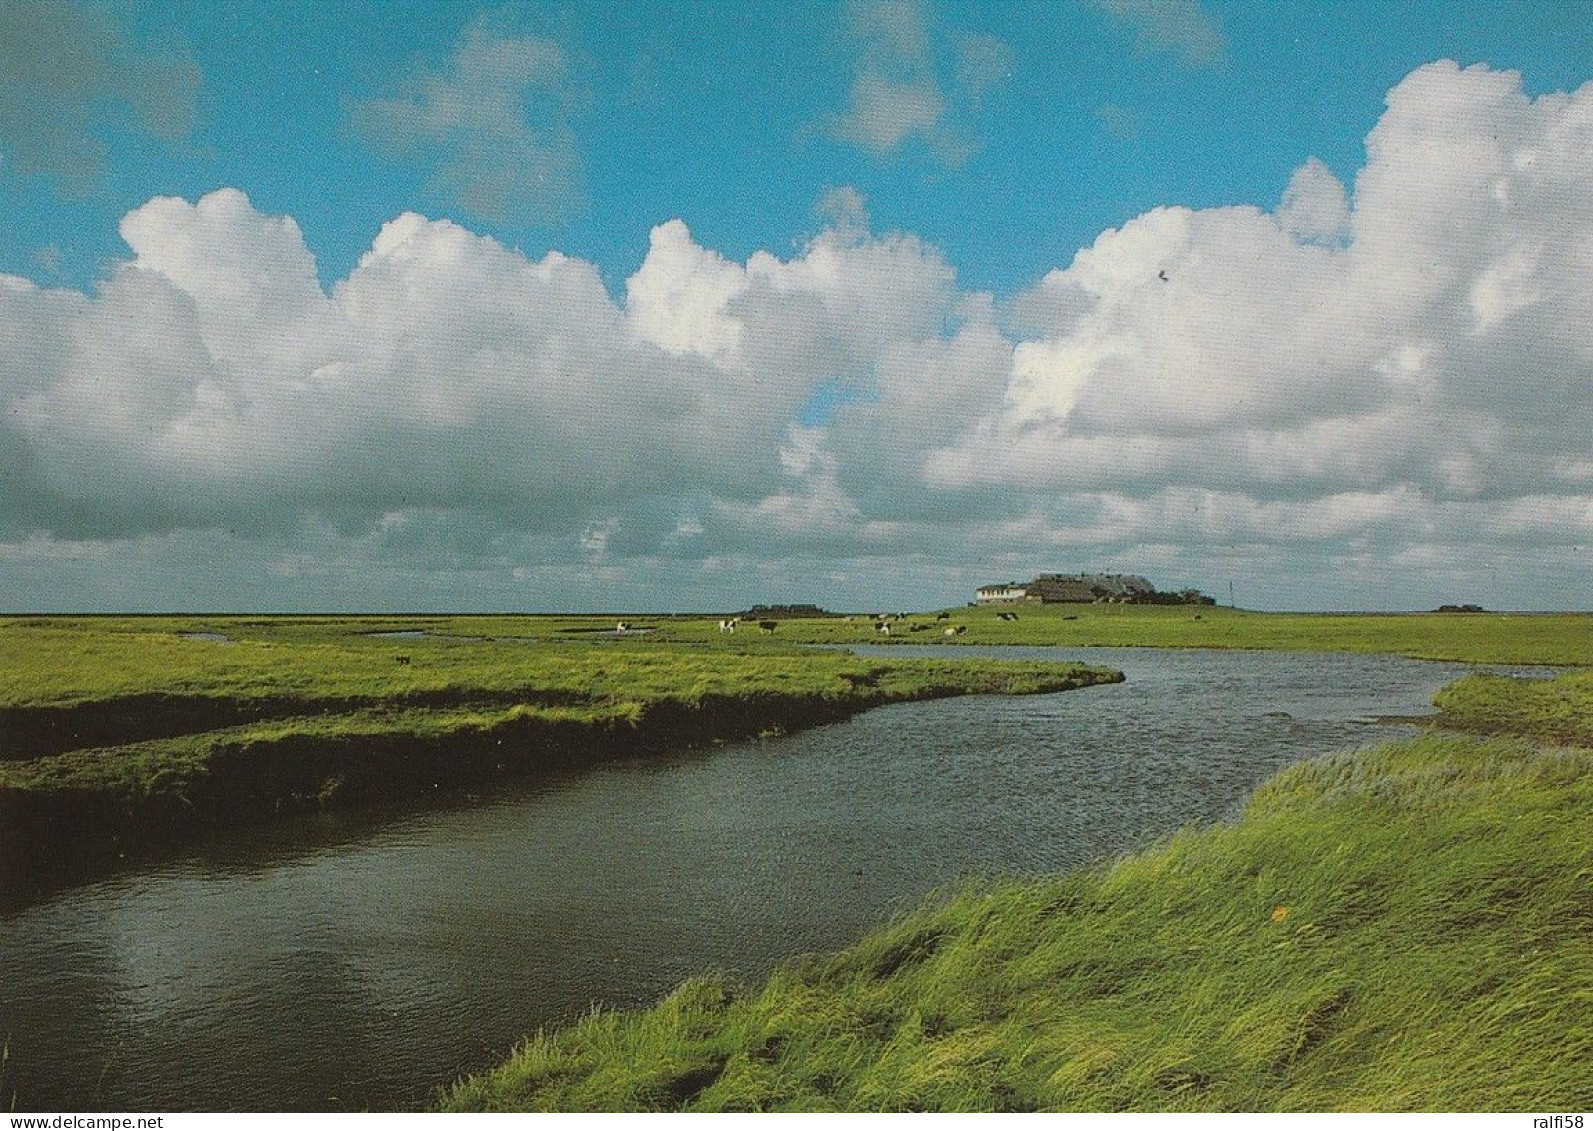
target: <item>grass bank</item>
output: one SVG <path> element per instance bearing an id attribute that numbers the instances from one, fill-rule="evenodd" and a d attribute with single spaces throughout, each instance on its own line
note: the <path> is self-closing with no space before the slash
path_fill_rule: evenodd
<path id="1" fill-rule="evenodd" d="M 915 643 L 1141 647 L 1184 647 L 1396 654 L 1418 659 L 1509 664 L 1593 665 L 1593 615 L 1495 613 L 1323 614 L 1277 613 L 1208 607 L 1108 605 L 1019 605 L 969 607 L 909 615 L 892 623 L 889 637 L 879 634 L 869 616 L 782 620 L 769 639 L 813 643 Z M 660 624 L 659 638 L 711 641 L 720 637 L 716 621 L 684 618 Z M 742 625 L 738 634 L 761 636 L 755 626 Z"/>
<path id="2" fill-rule="evenodd" d="M 1593 751 L 1523 739 L 1437 735 L 1296 765 L 1264 783 L 1235 824 L 1186 830 L 1157 847 L 1109 865 L 1055 879 L 974 887 L 878 931 L 835 957 L 797 961 L 754 988 L 722 978 L 694 979 L 652 1011 L 598 1014 L 566 1030 L 535 1035 L 500 1068 L 458 1083 L 438 1097 L 445 1109 L 940 1110 L 1587 1110 L 1593 1098 L 1593 840 Z M 1452 717 L 1467 704 L 1496 731 L 1586 735 L 1586 678 L 1532 687 L 1512 704 L 1494 682 L 1461 681 L 1440 699 Z M 1558 711 L 1573 703 L 1569 728 Z"/>
<path id="3" fill-rule="evenodd" d="M 1516 734 L 1559 743 L 1593 746 L 1593 672 L 1577 672 L 1550 679 L 1530 679 L 1484 674 L 1470 675 L 1444 688 L 1435 699 L 1444 726 L 1484 734 Z"/>
<path id="4" fill-rule="evenodd" d="M 59 704 L 114 696 L 217 694 L 248 701 L 280 693 L 356 698 L 407 687 L 417 693 L 452 686 L 511 688 L 521 683 L 515 651 L 529 652 L 529 645 L 584 642 L 633 648 L 679 644 L 751 654 L 803 644 L 919 643 L 1246 649 L 1397 654 L 1413 658 L 1489 664 L 1593 666 L 1593 613 L 1308 614 L 1259 612 L 1221 607 L 1020 604 L 1012 607 L 967 607 L 905 615 L 882 636 L 868 615 L 783 619 L 768 633 L 743 622 L 732 636 L 719 631 L 719 617 L 679 616 L 625 618 L 639 632 L 622 640 L 607 640 L 619 618 L 590 616 L 372 616 L 0 618 L 0 710 L 15 704 Z M 426 654 L 406 671 L 393 670 L 396 655 Z M 183 633 L 218 633 L 234 643 L 184 638 Z"/>
<path id="5" fill-rule="evenodd" d="M 370 799 L 400 797 L 510 774 L 811 726 L 884 704 L 966 694 L 1057 692 L 1122 678 L 1119 673 L 1070 664 L 868 660 L 841 653 L 707 649 L 629 641 L 601 645 L 434 637 L 417 639 L 376 636 L 386 622 L 352 618 L 254 622 L 85 619 L 0 622 L 0 658 L 14 677 L 0 692 L 0 838 L 28 845 L 56 842 L 113 844 L 128 838 L 168 838 L 199 827 Z M 226 640 L 185 638 L 193 630 L 226 636 Z"/>

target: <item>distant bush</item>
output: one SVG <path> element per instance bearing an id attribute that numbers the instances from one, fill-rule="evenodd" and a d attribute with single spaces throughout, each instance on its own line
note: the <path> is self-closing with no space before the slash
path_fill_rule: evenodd
<path id="1" fill-rule="evenodd" d="M 758 604 L 735 615 L 749 620 L 777 618 L 827 617 L 835 617 L 839 615 L 812 604 L 788 604 L 772 605 Z"/>

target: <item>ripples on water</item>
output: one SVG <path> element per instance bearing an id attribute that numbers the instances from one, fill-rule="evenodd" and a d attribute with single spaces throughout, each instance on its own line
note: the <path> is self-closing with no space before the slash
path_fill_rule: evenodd
<path id="1" fill-rule="evenodd" d="M 486 799 L 311 817 L 212 838 L 200 846 L 64 892 L 0 892 L 0 1038 L 10 1033 L 18 1110 L 386 1108 L 423 1103 L 434 1085 L 498 1060 L 525 1031 L 577 1017 L 591 1006 L 649 1003 L 690 974 L 720 969 L 755 978 L 792 953 L 838 948 L 930 891 L 978 874 L 1063 870 L 1134 849 L 1187 822 L 1231 816 L 1257 781 L 1297 758 L 1412 733 L 1377 719 L 1427 713 L 1433 692 L 1464 669 L 1385 657 L 1157 650 L 924 648 L 887 654 L 1073 659 L 1126 670 L 1128 683 L 1045 697 L 954 699 L 875 710 L 847 722 L 782 738 L 604 767 L 508 786 Z"/>

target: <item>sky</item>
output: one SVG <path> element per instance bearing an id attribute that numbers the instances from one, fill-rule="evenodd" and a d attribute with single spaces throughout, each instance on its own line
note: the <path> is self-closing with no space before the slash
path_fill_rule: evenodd
<path id="1" fill-rule="evenodd" d="M 0 0 L 0 611 L 725 610 L 789 600 L 847 609 L 935 607 L 970 600 L 974 586 L 1055 571 L 1128 571 L 1261 609 L 1408 609 L 1455 602 L 1524 610 L 1593 606 L 1593 2 L 1252 4 L 1175 0 L 967 3 L 925 0 L 530 4 Z"/>

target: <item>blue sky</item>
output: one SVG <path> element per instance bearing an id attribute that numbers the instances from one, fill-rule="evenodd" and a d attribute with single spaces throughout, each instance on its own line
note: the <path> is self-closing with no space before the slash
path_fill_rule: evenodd
<path id="1" fill-rule="evenodd" d="M 1593 3 L 1246 4 L 1188 0 L 968 3 L 903 0 L 783 0 L 777 3 L 245 3 L 0 0 L 0 276 L 0 420 L 0 605 L 8 607 L 613 607 L 621 591 L 648 607 L 728 608 L 764 598 L 897 606 L 958 601 L 975 583 L 1053 569 L 1119 568 L 1281 607 L 1414 607 L 1460 599 L 1526 607 L 1587 606 L 1593 533 L 1592 348 L 1572 332 L 1593 267 L 1578 241 L 1590 214 L 1582 86 L 1593 76 Z"/>
<path id="2" fill-rule="evenodd" d="M 1520 70 L 1528 92 L 1571 89 L 1586 79 L 1593 56 L 1593 3 L 1208 4 L 1160 41 L 1134 13 L 1157 5 L 1069 3 L 924 4 L 932 81 L 949 92 L 955 85 L 959 41 L 994 36 L 1011 47 L 1010 70 L 977 100 L 954 97 L 949 114 L 974 152 L 950 164 L 916 136 L 882 152 L 835 138 L 825 123 L 844 112 L 860 51 L 843 2 L 518 4 L 339 2 L 167 3 L 106 6 L 137 49 L 162 48 L 190 58 L 200 70 L 191 133 L 166 141 L 134 128 L 112 98 L 93 109 L 91 127 L 108 145 L 103 174 L 75 200 L 52 177 L 0 175 L 0 269 L 48 282 L 58 247 L 60 281 L 85 286 L 125 250 L 115 231 L 120 215 L 155 195 L 197 196 L 221 185 L 242 187 L 261 210 L 296 217 L 328 283 L 348 272 L 382 223 L 407 208 L 458 220 L 535 256 L 550 247 L 596 262 L 614 287 L 641 264 L 650 226 L 679 216 L 705 244 L 739 260 L 760 248 L 784 251 L 819 228 L 813 205 L 825 188 L 852 184 L 866 196 L 876 226 L 915 232 L 945 250 L 964 286 L 1007 294 L 1023 288 L 1099 234 L 1156 205 L 1276 204 L 1295 166 L 1314 154 L 1343 179 L 1352 178 L 1387 91 L 1415 66 L 1440 58 Z M 349 124 L 354 107 L 441 66 L 470 26 L 551 40 L 567 52 L 573 104 L 568 113 L 583 174 L 564 214 L 482 215 L 426 184 L 435 156 L 383 157 Z"/>

